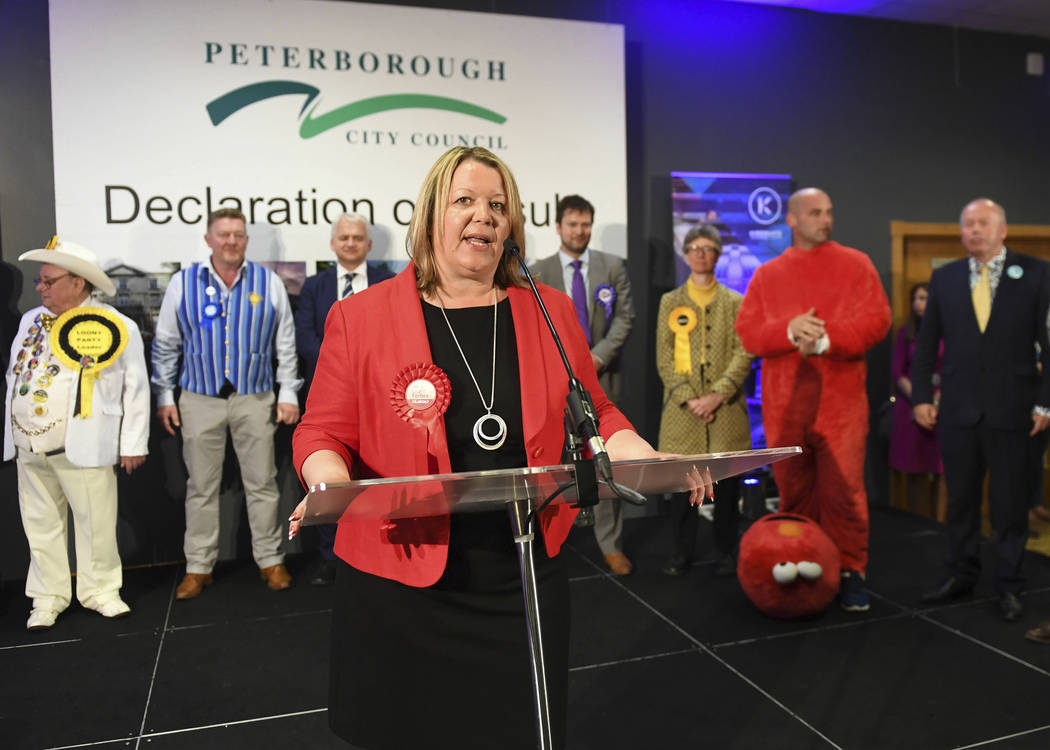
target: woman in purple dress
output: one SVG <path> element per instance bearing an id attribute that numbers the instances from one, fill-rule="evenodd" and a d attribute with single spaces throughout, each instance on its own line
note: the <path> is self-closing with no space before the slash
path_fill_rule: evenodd
<path id="1" fill-rule="evenodd" d="M 912 418 L 910 369 L 916 346 L 916 337 L 925 311 L 928 295 L 928 283 L 920 283 L 913 286 L 910 293 L 911 310 L 907 322 L 899 329 L 893 354 L 891 367 L 896 399 L 893 412 L 890 439 L 889 464 L 891 468 L 904 474 L 908 506 L 911 511 L 927 513 L 943 523 L 946 514 L 947 496 L 945 485 L 941 478 L 943 467 L 935 432 L 920 427 Z M 940 359 L 943 352 L 939 352 L 935 378 L 939 378 Z M 935 399 L 939 399 L 939 388 L 935 393 Z"/>

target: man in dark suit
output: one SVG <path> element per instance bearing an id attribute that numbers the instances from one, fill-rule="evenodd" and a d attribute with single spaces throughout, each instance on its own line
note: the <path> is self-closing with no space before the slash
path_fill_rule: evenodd
<path id="1" fill-rule="evenodd" d="M 980 507 L 984 474 L 988 469 L 990 514 L 997 545 L 995 581 L 1000 613 L 1009 622 L 1021 616 L 1021 564 L 1027 536 L 1031 478 L 1030 457 L 1035 448 L 1035 435 L 1050 425 L 1050 368 L 1037 369 L 1037 343 L 1043 353 L 1048 352 L 1047 315 L 1050 302 L 1050 268 L 1042 260 L 1008 250 L 1003 243 L 1007 233 L 1005 212 L 997 203 L 981 197 L 964 207 L 960 219 L 962 242 L 969 256 L 943 266 L 932 273 L 927 308 L 919 334 L 912 373 L 914 414 L 917 423 L 928 429 L 938 428 L 949 497 L 947 578 L 935 589 L 923 594 L 923 603 L 944 602 L 972 592 L 979 576 Z M 944 344 L 939 403 L 932 379 L 939 341 Z"/>
<path id="2" fill-rule="evenodd" d="M 530 264 L 530 268 L 545 283 L 568 294 L 577 306 L 577 317 L 587 336 L 600 384 L 609 399 L 618 405 L 620 392 L 619 353 L 631 329 L 634 313 L 626 267 L 623 259 L 589 248 L 594 216 L 594 206 L 579 195 L 569 195 L 560 200 L 556 208 L 556 229 L 561 241 L 559 253 Z M 631 561 L 622 552 L 622 518 L 619 499 L 601 502 L 594 511 L 595 532 L 604 557 L 611 570 L 618 575 L 628 575 L 632 569 Z"/>
<path id="3" fill-rule="evenodd" d="M 310 389 L 323 338 L 325 322 L 330 309 L 335 303 L 393 276 L 387 269 L 368 267 L 365 260 L 372 245 L 367 218 L 357 213 L 344 213 L 332 224 L 330 246 L 337 259 L 336 265 L 306 279 L 302 288 L 295 316 L 296 341 L 298 352 L 304 363 L 305 382 L 304 395 Z M 328 585 L 334 580 L 333 547 L 336 525 L 330 524 L 317 526 L 320 539 L 321 563 L 309 581 L 315 585 Z"/>

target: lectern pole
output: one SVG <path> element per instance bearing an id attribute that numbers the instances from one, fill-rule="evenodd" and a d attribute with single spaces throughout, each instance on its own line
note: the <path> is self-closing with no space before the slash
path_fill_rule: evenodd
<path id="1" fill-rule="evenodd" d="M 544 657 L 538 593 L 535 572 L 533 543 L 535 539 L 534 522 L 529 520 L 531 505 L 528 499 L 514 501 L 507 504 L 521 571 L 530 659 L 532 670 L 533 691 L 536 710 L 537 732 L 537 747 L 541 750 L 550 750 L 553 746 Z"/>

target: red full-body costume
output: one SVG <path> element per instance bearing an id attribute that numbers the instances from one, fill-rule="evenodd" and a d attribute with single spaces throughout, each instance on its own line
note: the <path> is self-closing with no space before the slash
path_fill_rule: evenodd
<path id="1" fill-rule="evenodd" d="M 805 452 L 799 457 L 772 465 L 784 512 L 804 515 L 818 522 L 839 548 L 842 569 L 865 573 L 868 548 L 868 514 L 863 472 L 868 421 L 865 352 L 885 336 L 890 324 L 889 304 L 878 275 L 867 254 L 828 240 L 808 250 L 791 247 L 780 256 L 760 266 L 751 281 L 737 317 L 736 329 L 746 350 L 763 358 L 762 373 L 763 418 L 769 447 L 801 445 Z M 823 320 L 830 347 L 819 356 L 803 356 L 787 335 L 790 320 L 812 309 Z"/>

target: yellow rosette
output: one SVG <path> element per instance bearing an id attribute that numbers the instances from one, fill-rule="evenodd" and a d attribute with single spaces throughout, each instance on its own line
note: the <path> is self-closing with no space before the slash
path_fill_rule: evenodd
<path id="1" fill-rule="evenodd" d="M 670 330 L 675 334 L 674 349 L 674 372 L 681 374 L 692 374 L 692 359 L 689 338 L 689 334 L 694 330 L 698 323 L 697 315 L 692 308 L 685 306 L 680 306 L 673 309 L 670 313 L 667 320 Z"/>
<path id="2" fill-rule="evenodd" d="M 112 364 L 125 348 L 128 337 L 127 329 L 118 314 L 112 310 L 90 307 L 76 307 L 65 312 L 55 320 L 50 332 L 50 348 L 59 361 L 79 373 L 78 385 L 75 398 L 74 415 L 83 418 L 92 417 L 92 399 L 94 382 L 99 376 L 101 371 Z"/>

